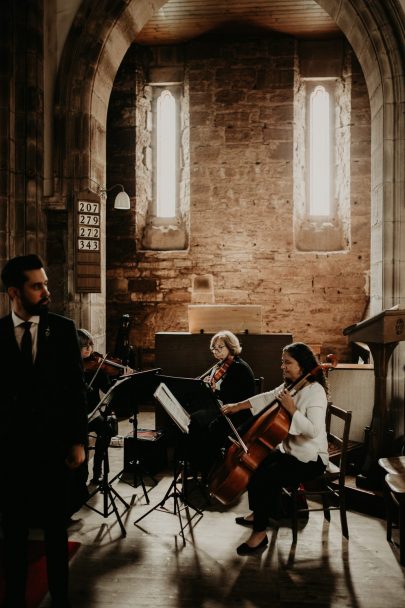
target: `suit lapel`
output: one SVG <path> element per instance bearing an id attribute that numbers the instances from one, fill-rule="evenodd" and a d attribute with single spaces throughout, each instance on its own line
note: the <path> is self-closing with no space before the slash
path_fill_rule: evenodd
<path id="1" fill-rule="evenodd" d="M 46 358 L 47 343 L 50 333 L 49 323 L 49 319 L 47 314 L 42 314 L 40 318 L 38 329 L 37 354 L 35 362 L 35 366 L 39 366 L 44 358 Z"/>
<path id="2" fill-rule="evenodd" d="M 1 338 L 4 339 L 4 345 L 7 345 L 7 349 L 9 353 L 11 358 L 17 357 L 22 358 L 21 352 L 19 348 L 15 337 L 14 326 L 11 315 L 9 315 L 5 318 L 4 325 L 4 336 Z"/>

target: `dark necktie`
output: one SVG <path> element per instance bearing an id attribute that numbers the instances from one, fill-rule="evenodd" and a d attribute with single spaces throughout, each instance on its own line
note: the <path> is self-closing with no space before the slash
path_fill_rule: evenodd
<path id="1" fill-rule="evenodd" d="M 26 362 L 32 365 L 33 361 L 32 354 L 32 338 L 30 330 L 32 322 L 25 322 L 20 325 L 24 328 L 24 332 L 22 337 L 21 346 L 21 351 Z"/>

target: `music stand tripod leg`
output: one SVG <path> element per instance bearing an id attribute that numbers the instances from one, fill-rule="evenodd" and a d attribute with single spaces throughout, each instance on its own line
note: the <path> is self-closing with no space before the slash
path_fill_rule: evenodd
<path id="1" fill-rule="evenodd" d="M 139 479 L 144 495 L 147 504 L 150 504 L 150 502 L 145 485 L 142 474 L 141 475 Z M 135 478 L 136 475 L 136 472 L 134 472 L 134 478 Z M 134 480 L 134 484 L 135 483 L 135 479 Z"/>
<path id="2" fill-rule="evenodd" d="M 122 536 L 125 537 L 126 535 L 126 531 L 116 505 L 115 499 L 113 495 L 126 505 L 126 510 L 129 509 L 129 506 L 119 495 L 111 486 L 108 486 L 108 494 L 111 505 L 121 530 Z"/>
<path id="3" fill-rule="evenodd" d="M 189 507 L 190 507 L 200 515 L 203 515 L 203 512 L 197 507 L 193 503 L 188 497 L 189 493 L 188 489 L 187 470 L 187 465 L 185 460 L 179 460 L 180 466 L 178 470 L 179 471 L 177 477 L 180 480 L 177 482 L 181 484 L 181 490 L 176 490 L 182 502 Z"/>
<path id="4" fill-rule="evenodd" d="M 140 521 L 148 516 L 151 512 L 160 508 L 164 506 L 165 502 L 173 495 L 171 493 L 175 486 L 177 480 L 178 479 L 174 478 L 171 483 L 169 487 L 161 501 L 160 501 L 135 521 L 134 524 L 135 525 Z M 174 513 L 176 512 L 174 509 Z"/>
<path id="5" fill-rule="evenodd" d="M 180 502 L 186 504 L 186 508 L 190 507 L 200 515 L 204 514 L 190 503 L 184 503 L 184 493 L 178 489 L 177 484 L 181 482 L 184 464 L 182 462 L 180 465 L 174 466 L 173 473 L 173 479 L 162 500 L 136 520 L 134 521 L 134 525 L 137 525 L 140 521 L 148 516 L 152 512 L 156 510 L 163 509 L 168 512 L 168 510 L 163 508 L 165 504 L 169 499 L 173 498 L 173 514 L 178 516 L 180 528 L 180 535 L 182 538 L 184 547 L 186 543 L 184 532 L 185 527 L 182 520 Z"/>
<path id="6" fill-rule="evenodd" d="M 137 412 L 135 412 L 130 420 L 132 422 L 133 432 L 132 430 L 133 442 L 132 444 L 133 448 L 132 452 L 133 460 L 129 463 L 133 468 L 133 483 L 134 487 L 138 487 L 138 479 L 142 488 L 146 502 L 150 505 L 150 501 L 149 499 L 144 481 L 144 475 L 150 478 L 155 486 L 157 485 L 157 481 L 152 474 L 145 469 L 140 462 L 138 455 L 138 427 Z"/>
<path id="7" fill-rule="evenodd" d="M 171 483 L 162 500 L 136 520 L 134 521 L 134 525 L 137 525 L 140 521 L 148 516 L 152 512 L 156 510 L 163 509 L 166 502 L 171 498 L 174 500 L 173 513 L 177 515 L 179 520 L 180 528 L 180 534 L 182 538 L 184 547 L 185 545 L 184 526 L 181 517 L 179 501 L 179 498 L 181 494 L 177 488 L 177 482 L 180 472 L 174 472 L 173 479 Z"/>
<path id="8" fill-rule="evenodd" d="M 166 500 L 173 497 L 174 505 L 173 513 L 178 515 L 180 527 L 180 534 L 183 540 L 183 544 L 185 547 L 185 540 L 184 531 L 187 526 L 191 524 L 191 520 L 189 516 L 188 507 L 192 508 L 198 515 L 203 516 L 203 512 L 194 505 L 188 498 L 185 492 L 185 486 L 184 482 L 186 471 L 186 464 L 184 460 L 177 459 L 176 462 L 179 463 L 174 465 L 174 473 L 173 471 L 174 480 L 172 484 L 173 490 L 172 494 L 169 491 Z M 188 517 L 188 522 L 185 526 L 181 517 L 180 500 L 183 505 Z M 181 484 L 181 490 L 178 489 L 177 484 Z"/>
<path id="9" fill-rule="evenodd" d="M 115 515 L 121 530 L 122 536 L 126 537 L 126 531 L 116 505 L 116 498 L 125 506 L 125 510 L 129 510 L 130 506 L 119 494 L 112 486 L 111 483 L 119 476 L 115 476 L 110 482 L 108 476 L 110 471 L 108 449 L 111 438 L 111 434 L 107 429 L 107 422 L 105 422 L 106 427 L 104 431 L 106 433 L 105 438 L 109 440 L 105 444 L 102 462 L 103 460 L 103 476 L 102 480 L 97 487 L 89 496 L 85 504 L 90 509 L 106 518 L 114 512 Z M 99 491 L 103 497 L 103 512 L 88 503 Z M 111 505 L 112 511 L 109 510 Z"/>

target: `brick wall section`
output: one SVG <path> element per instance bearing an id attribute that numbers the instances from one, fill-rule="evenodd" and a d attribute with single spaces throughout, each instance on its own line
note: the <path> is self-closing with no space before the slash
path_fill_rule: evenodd
<path id="1" fill-rule="evenodd" d="M 44 256 L 45 252 L 45 218 L 41 208 L 43 192 L 43 13 L 42 0 L 33 0 L 19 5 L 6 1 L 1 21 L 0 64 L 0 139 L 1 143 L 0 196 L 0 265 L 9 257 L 34 252 Z"/>
<path id="2" fill-rule="evenodd" d="M 1 151 L 0 158 L 0 266 L 3 266 L 8 257 L 10 245 L 9 234 L 10 211 L 9 198 L 13 192 L 14 181 L 8 177 L 13 167 L 13 159 L 14 149 L 13 144 L 14 134 L 13 130 L 14 118 L 12 75 L 13 65 L 13 13 L 12 6 L 9 1 L 3 8 L 3 17 L 0 21 L 0 147 Z M 8 296 L 0 293 L 0 317 L 8 312 Z M 4 286 L 0 286 L 1 291 Z"/>
<path id="3" fill-rule="evenodd" d="M 352 176 L 352 249 L 348 252 L 326 254 L 295 252 L 293 242 L 293 88 L 296 53 L 296 42 L 288 37 L 273 37 L 260 40 L 202 40 L 188 44 L 186 50 L 190 95 L 190 181 L 191 201 L 190 250 L 182 252 L 119 251 L 124 264 L 109 263 L 108 281 L 110 285 L 108 307 L 109 342 L 113 343 L 112 320 L 118 312 L 129 313 L 133 319 L 131 342 L 151 352 L 152 363 L 155 331 L 188 331 L 187 306 L 191 300 L 191 275 L 211 273 L 214 278 L 216 303 L 263 305 L 263 332 L 292 332 L 294 339 L 323 344 L 323 351 L 347 355 L 346 338 L 342 336 L 342 328 L 361 319 L 367 301 L 366 278 L 370 263 L 370 121 L 367 91 L 359 68 L 355 68 L 352 91 L 353 100 L 351 160 Z M 128 290 L 115 290 L 110 287 L 118 280 L 128 282 Z"/>

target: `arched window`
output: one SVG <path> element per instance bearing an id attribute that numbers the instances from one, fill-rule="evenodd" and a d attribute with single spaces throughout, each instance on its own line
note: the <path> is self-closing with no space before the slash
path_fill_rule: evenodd
<path id="1" fill-rule="evenodd" d="M 331 142 L 330 97 L 324 86 L 318 85 L 314 89 L 310 95 L 309 104 L 309 213 L 310 217 L 329 216 L 331 212 L 332 175 Z"/>
<path id="2" fill-rule="evenodd" d="M 139 237 L 139 248 L 146 250 L 166 251 L 175 250 L 184 250 L 188 248 L 189 222 L 190 165 L 189 144 L 189 96 L 187 82 L 179 80 L 184 70 L 176 67 L 171 70 L 165 67 L 164 74 L 170 76 L 167 82 L 162 82 L 160 69 L 151 70 L 149 74 L 150 82 L 141 81 L 137 89 L 137 140 L 136 185 L 138 220 L 136 224 Z"/>
<path id="3" fill-rule="evenodd" d="M 156 114 L 156 216 L 162 218 L 172 218 L 176 216 L 177 180 L 177 157 L 176 118 L 176 100 L 170 91 L 165 88 L 160 94 L 157 100 Z"/>
<path id="4" fill-rule="evenodd" d="M 316 251 L 323 252 L 347 250 L 350 246 L 350 127 L 351 103 L 351 83 L 350 76 L 339 78 L 333 77 L 317 78 L 311 77 L 297 79 L 295 91 L 294 116 L 294 232 L 295 246 L 298 251 Z"/>

